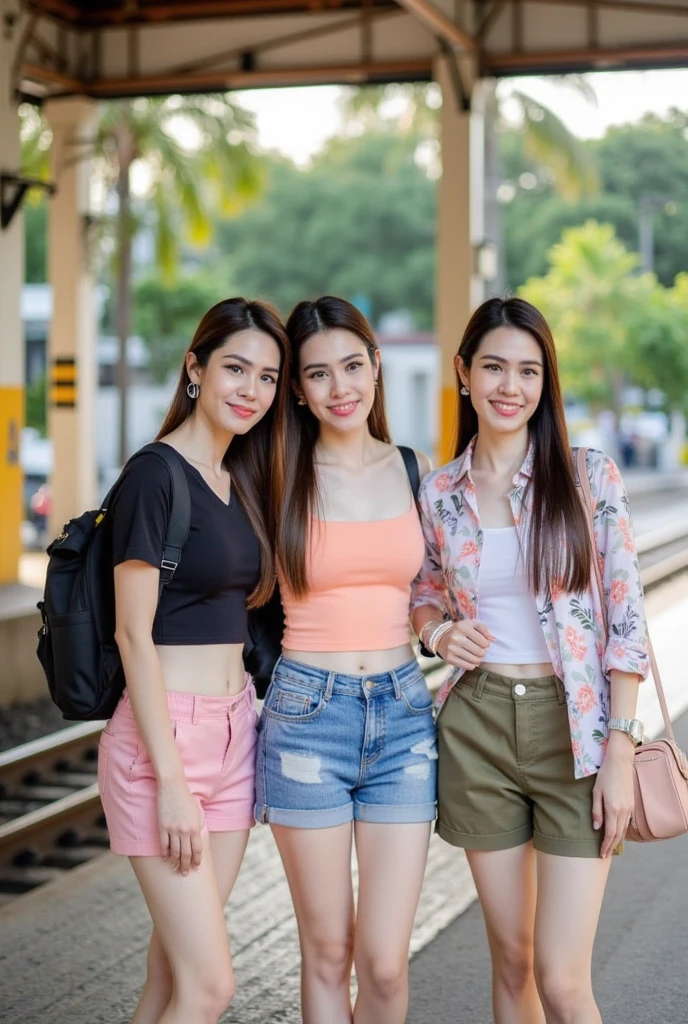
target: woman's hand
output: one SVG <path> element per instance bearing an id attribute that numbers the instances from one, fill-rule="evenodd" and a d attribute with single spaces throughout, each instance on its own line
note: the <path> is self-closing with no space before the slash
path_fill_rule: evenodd
<path id="1" fill-rule="evenodd" d="M 623 839 L 631 819 L 634 806 L 633 765 L 634 749 L 632 740 L 622 732 L 611 731 L 603 763 L 598 773 L 593 792 L 593 825 L 596 830 L 604 826 L 604 838 L 600 853 L 601 857 L 606 858 Z"/>
<path id="2" fill-rule="evenodd" d="M 186 876 L 191 868 L 198 868 L 201 862 L 202 852 L 202 817 L 200 808 L 191 793 L 185 779 L 181 778 L 167 781 L 158 781 L 158 818 L 163 861 L 168 859 L 173 869 Z"/>
<path id="3" fill-rule="evenodd" d="M 455 622 L 451 629 L 442 636 L 437 647 L 437 652 L 449 665 L 469 671 L 479 666 L 485 655 L 486 650 L 494 639 L 487 627 L 482 623 L 476 620 L 463 619 Z"/>

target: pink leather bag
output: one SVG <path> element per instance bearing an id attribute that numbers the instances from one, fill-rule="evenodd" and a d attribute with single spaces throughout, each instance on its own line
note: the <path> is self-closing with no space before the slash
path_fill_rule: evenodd
<path id="1" fill-rule="evenodd" d="M 688 833 L 688 759 L 676 742 L 657 664 L 651 642 L 648 635 L 650 663 L 666 731 L 666 738 L 645 742 L 636 747 L 634 761 L 634 808 L 626 839 L 637 842 L 649 842 L 671 838 Z M 604 587 L 596 552 L 593 521 L 594 507 L 587 470 L 586 449 L 579 447 L 576 462 L 576 482 L 582 494 L 592 544 L 594 572 L 604 619 L 605 638 L 608 638 L 607 608 Z"/>

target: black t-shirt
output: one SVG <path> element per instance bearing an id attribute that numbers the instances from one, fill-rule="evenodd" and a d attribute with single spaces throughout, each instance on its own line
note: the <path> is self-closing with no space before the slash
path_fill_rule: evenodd
<path id="1" fill-rule="evenodd" d="M 246 600 L 258 582 L 260 571 L 260 549 L 255 533 L 232 487 L 228 506 L 208 485 L 198 470 L 181 457 L 190 492 L 191 512 L 189 535 L 173 578 L 163 589 L 152 631 L 154 643 L 163 645 L 244 643 L 247 635 Z M 113 566 L 128 560 L 141 560 L 159 568 L 171 508 L 172 486 L 170 473 L 165 463 L 153 453 L 143 453 L 126 468 L 109 510 L 112 525 Z"/>

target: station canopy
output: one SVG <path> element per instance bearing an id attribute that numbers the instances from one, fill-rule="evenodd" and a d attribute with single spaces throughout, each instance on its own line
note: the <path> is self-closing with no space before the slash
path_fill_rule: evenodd
<path id="1" fill-rule="evenodd" d="M 469 57 L 478 76 L 496 76 L 685 66 L 688 62 L 688 0 L 350 0 L 25 0 L 16 3 L 16 28 L 20 41 L 14 84 L 26 98 L 77 95 L 106 98 L 158 93 L 199 92 L 268 86 L 326 83 L 364 83 L 430 79 L 436 54 L 451 51 L 459 63 Z"/>

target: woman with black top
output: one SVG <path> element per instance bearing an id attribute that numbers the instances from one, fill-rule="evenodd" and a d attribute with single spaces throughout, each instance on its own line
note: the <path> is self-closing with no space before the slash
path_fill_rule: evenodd
<path id="1" fill-rule="evenodd" d="M 129 856 L 155 927 L 148 955 L 148 977 L 132 1024 L 202 1024 L 216 1022 L 233 996 L 233 973 L 223 909 L 237 875 L 253 821 L 256 731 L 255 692 L 241 660 L 249 608 L 266 602 L 274 586 L 268 495 L 280 494 L 284 458 L 282 425 L 288 386 L 288 338 L 275 312 L 264 304 L 236 298 L 222 301 L 206 313 L 186 354 L 179 384 L 158 439 L 173 448 L 181 462 L 191 498 L 190 530 L 178 568 L 158 600 L 160 563 L 173 492 L 169 468 L 154 451 L 143 452 L 127 466 L 111 506 L 116 607 L 116 635 L 128 687 L 100 740 L 99 783 L 113 851 Z"/>

